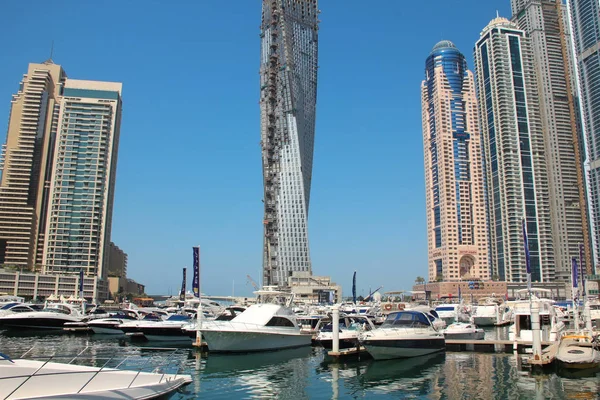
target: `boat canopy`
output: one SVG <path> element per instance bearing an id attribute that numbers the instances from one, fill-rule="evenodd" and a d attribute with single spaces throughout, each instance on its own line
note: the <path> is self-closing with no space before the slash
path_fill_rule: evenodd
<path id="1" fill-rule="evenodd" d="M 388 315 L 382 326 L 388 326 L 392 325 L 395 326 L 399 326 L 424 327 L 431 326 L 431 323 L 427 316 L 424 313 L 415 311 L 400 311 L 388 314 Z"/>

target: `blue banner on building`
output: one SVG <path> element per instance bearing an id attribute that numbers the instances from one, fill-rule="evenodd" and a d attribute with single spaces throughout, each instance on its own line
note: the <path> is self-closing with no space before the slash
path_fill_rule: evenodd
<path id="1" fill-rule="evenodd" d="M 193 247 L 193 287 L 192 289 L 195 297 L 200 297 L 200 268 L 199 255 L 200 247 Z"/>
<path id="2" fill-rule="evenodd" d="M 82 296 L 84 289 L 84 270 L 82 269 L 80 270 L 79 279 L 79 291 Z"/>

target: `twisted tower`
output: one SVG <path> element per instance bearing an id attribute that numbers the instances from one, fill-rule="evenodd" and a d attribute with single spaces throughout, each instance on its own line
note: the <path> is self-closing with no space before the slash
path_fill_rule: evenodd
<path id="1" fill-rule="evenodd" d="M 318 9 L 317 0 L 263 0 L 261 34 L 260 99 L 261 121 L 261 137 L 264 195 L 263 285 L 287 286 L 287 278 L 295 272 L 311 274 L 307 224 L 311 182 L 314 141 L 317 78 L 318 28 Z"/>

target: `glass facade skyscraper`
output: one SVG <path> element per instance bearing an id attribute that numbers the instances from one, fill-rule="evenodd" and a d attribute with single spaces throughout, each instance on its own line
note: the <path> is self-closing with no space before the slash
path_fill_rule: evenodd
<path id="1" fill-rule="evenodd" d="M 527 277 L 522 224 L 522 219 L 526 217 L 526 222 L 531 260 L 532 281 L 547 282 L 555 279 L 555 271 L 550 220 L 550 211 L 544 142 L 539 112 L 537 85 L 529 39 L 516 25 L 504 18 L 496 18 L 485 27 L 475 47 L 477 86 L 484 154 L 484 162 L 491 269 L 502 280 L 513 282 L 525 282 Z"/>
<path id="2" fill-rule="evenodd" d="M 102 278 L 107 277 L 114 191 L 121 116 L 121 83 L 87 81 L 67 79 L 60 103 L 59 122 L 54 153 L 54 168 L 51 181 L 43 264 L 45 271 L 62 273 L 77 272 L 84 268 L 86 275 L 96 275 Z"/>
<path id="3" fill-rule="evenodd" d="M 583 172 L 579 140 L 579 108 L 577 104 L 577 88 L 574 77 L 570 29 L 566 9 L 561 3 L 554 0 L 511 0 L 513 19 L 529 38 L 531 45 L 533 65 L 536 72 L 537 86 L 545 89 L 539 92 L 535 106 L 539 107 L 544 141 L 546 148 L 545 156 L 547 165 L 554 258 L 556 266 L 556 279 L 569 281 L 571 276 L 571 257 L 579 257 L 580 245 L 584 245 L 585 264 L 591 263 L 585 178 Z"/>
<path id="4" fill-rule="evenodd" d="M 429 281 L 442 278 L 446 281 L 473 278 L 489 279 L 486 226 L 480 137 L 474 76 L 468 69 L 464 55 L 450 41 L 440 41 L 433 49 L 426 61 L 426 78 L 421 84 L 423 133 L 424 147 L 428 237 Z"/>
<path id="5" fill-rule="evenodd" d="M 600 2 L 596 0 L 567 0 L 570 17 L 579 82 L 580 98 L 580 103 L 582 114 L 583 137 L 585 142 L 585 168 L 588 179 L 588 196 L 593 255 L 593 267 L 590 263 L 587 269 L 588 273 L 592 273 L 599 264 L 600 260 Z"/>
<path id="6" fill-rule="evenodd" d="M 288 278 L 294 273 L 310 275 L 312 271 L 309 251 L 308 230 L 308 215 L 312 172 L 317 86 L 318 20 L 319 9 L 316 0 L 263 0 L 261 32 L 260 99 L 261 121 L 261 137 L 264 195 L 263 285 L 274 285 L 287 286 Z"/>

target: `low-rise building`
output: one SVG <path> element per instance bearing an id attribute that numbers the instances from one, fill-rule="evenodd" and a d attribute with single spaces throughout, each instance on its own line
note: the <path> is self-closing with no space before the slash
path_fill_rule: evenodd
<path id="1" fill-rule="evenodd" d="M 72 295 L 79 298 L 79 274 L 46 274 L 5 269 L 0 269 L 0 294 L 14 295 L 23 297 L 27 299 L 43 300 L 51 295 L 68 297 Z M 108 282 L 96 276 L 84 276 L 84 297 L 88 300 L 95 302 L 102 302 L 108 298 Z"/>
<path id="2" fill-rule="evenodd" d="M 288 277 L 288 284 L 291 290 L 295 295 L 295 299 L 299 301 L 303 301 L 307 303 L 337 303 L 341 302 L 342 296 L 342 287 L 331 281 L 331 277 L 325 276 L 313 276 L 306 272 L 294 272 L 292 276 Z"/>
<path id="3" fill-rule="evenodd" d="M 112 297 L 115 297 L 120 294 L 128 294 L 140 295 L 145 293 L 145 285 L 139 283 L 131 279 L 124 277 L 108 277 L 109 291 Z"/>

